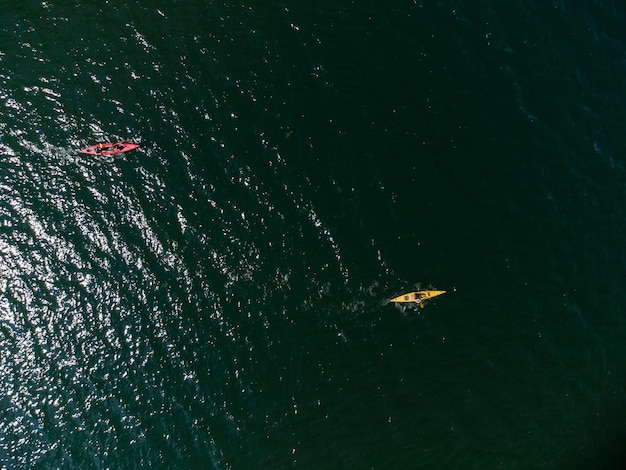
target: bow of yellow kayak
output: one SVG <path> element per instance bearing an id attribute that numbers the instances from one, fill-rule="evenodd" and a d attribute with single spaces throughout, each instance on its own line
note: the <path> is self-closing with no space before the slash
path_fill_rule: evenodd
<path id="1" fill-rule="evenodd" d="M 420 291 L 416 291 L 403 294 L 397 297 L 391 299 L 390 302 L 397 303 L 419 303 L 425 300 L 444 294 L 447 291 L 439 290 L 424 290 Z"/>

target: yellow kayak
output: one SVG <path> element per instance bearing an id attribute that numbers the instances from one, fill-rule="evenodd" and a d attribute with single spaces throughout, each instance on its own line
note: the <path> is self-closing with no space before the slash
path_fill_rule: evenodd
<path id="1" fill-rule="evenodd" d="M 444 294 L 447 291 L 437 290 L 425 290 L 421 291 L 418 291 L 406 293 L 394 298 L 390 300 L 390 302 L 401 303 L 407 303 L 411 302 L 420 303 L 425 300 Z"/>

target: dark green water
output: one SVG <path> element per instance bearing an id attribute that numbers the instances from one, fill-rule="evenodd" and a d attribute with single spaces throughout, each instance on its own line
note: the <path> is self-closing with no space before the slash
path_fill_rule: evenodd
<path id="1" fill-rule="evenodd" d="M 0 16 L 0 401 L 0 465 L 4 468 L 213 468 L 217 469 L 618 468 L 626 454 L 626 293 L 626 144 L 626 9 L 618 2 L 472 2 L 320 2 L 268 1 L 261 5 L 211 2 L 101 2 L 101 7 L 54 0 L 29 5 L 10 0 Z M 138 141 L 142 148 L 106 162 L 80 155 L 76 151 L 97 141 Z M 449 291 L 420 309 L 387 304 L 393 295 L 428 286 Z"/>

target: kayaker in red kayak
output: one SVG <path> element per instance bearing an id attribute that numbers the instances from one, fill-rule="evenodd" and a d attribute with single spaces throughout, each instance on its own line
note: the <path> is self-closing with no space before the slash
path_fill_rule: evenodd
<path id="1" fill-rule="evenodd" d="M 128 142 L 118 142 L 116 143 L 100 143 L 80 150 L 81 153 L 96 155 L 112 155 L 133 150 L 139 147 L 139 144 L 136 144 Z"/>

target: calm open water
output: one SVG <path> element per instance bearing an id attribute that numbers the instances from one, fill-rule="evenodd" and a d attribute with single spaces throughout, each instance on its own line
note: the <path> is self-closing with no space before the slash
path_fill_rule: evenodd
<path id="1" fill-rule="evenodd" d="M 92 6 L 76 1 L 10 2 L 3 3 L 0 27 L 0 466 L 7 469 L 210 468 L 219 469 L 618 468 L 626 454 L 626 195 L 626 11 L 620 2 L 511 1 L 507 2 L 324 0 L 316 2 L 108 1 Z M 141 149 L 103 162 L 77 153 L 82 146 L 118 139 L 141 143 Z M 449 292 L 421 308 L 390 306 L 387 299 L 418 287 L 442 288 Z"/>

